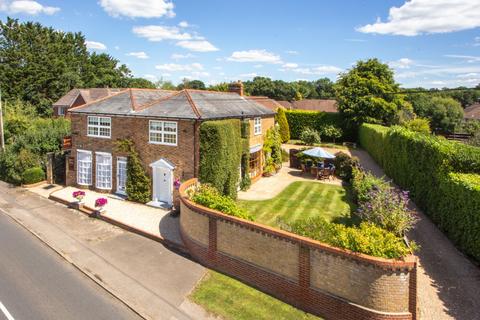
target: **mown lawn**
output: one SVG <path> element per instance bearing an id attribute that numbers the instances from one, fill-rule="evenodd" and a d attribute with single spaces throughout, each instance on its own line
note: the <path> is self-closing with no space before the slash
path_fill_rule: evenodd
<path id="1" fill-rule="evenodd" d="M 238 200 L 240 206 L 245 208 L 255 217 L 255 221 L 279 228 L 279 218 L 286 222 L 290 222 L 311 217 L 322 216 L 328 221 L 350 225 L 351 224 L 357 222 L 356 215 L 352 217 L 350 213 L 354 210 L 354 205 L 351 197 L 350 190 L 346 187 L 313 182 L 308 182 L 298 181 L 292 183 L 274 198 L 268 200 L 256 201 Z"/>
<path id="2" fill-rule="evenodd" d="M 279 320 L 308 320 L 319 319 L 318 317 L 308 314 L 266 294 L 225 275 L 210 270 L 207 275 L 192 293 L 190 299 L 194 302 L 204 307 L 207 311 L 224 318 L 228 320 L 249 320 L 253 319 L 260 320 L 274 319 Z"/>

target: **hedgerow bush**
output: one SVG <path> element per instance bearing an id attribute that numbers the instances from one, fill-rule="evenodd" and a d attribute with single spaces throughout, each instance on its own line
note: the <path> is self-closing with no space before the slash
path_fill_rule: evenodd
<path id="1" fill-rule="evenodd" d="M 280 135 L 281 137 L 282 143 L 287 143 L 290 139 L 290 131 L 288 122 L 286 117 L 285 110 L 284 108 L 278 108 L 277 111 L 275 118 L 279 126 Z"/>
<path id="2" fill-rule="evenodd" d="M 307 127 L 302 131 L 302 133 L 300 135 L 300 140 L 306 145 L 314 145 L 320 143 L 321 141 L 320 137 L 319 132 L 311 128 Z"/>
<path id="3" fill-rule="evenodd" d="M 241 163 L 242 151 L 243 146 L 241 135 L 242 131 L 240 121 L 241 120 L 235 119 L 229 120 L 207 121 L 201 124 L 200 129 L 200 152 L 199 181 L 202 183 L 209 183 L 219 190 L 221 194 L 229 196 L 235 199 L 237 195 L 237 189 L 240 177 L 238 168 Z"/>
<path id="4" fill-rule="evenodd" d="M 342 136 L 337 140 L 354 139 L 355 133 L 348 129 L 341 114 L 337 113 L 330 113 L 314 111 L 300 110 L 286 110 L 285 113 L 289 126 L 291 139 L 300 139 L 301 134 L 305 128 L 311 128 L 317 131 L 321 131 L 326 126 L 331 125 L 342 130 L 343 131 Z"/>
<path id="5" fill-rule="evenodd" d="M 413 132 L 404 128 L 396 127 L 388 128 L 376 125 L 365 124 L 360 127 L 359 133 L 360 143 L 384 169 L 386 173 L 401 187 L 410 191 L 411 196 L 415 201 L 456 244 L 475 259 L 480 260 L 480 216 L 478 208 L 478 192 L 472 192 L 472 184 L 470 175 L 459 175 L 459 173 L 470 173 L 477 177 L 480 172 L 480 148 L 462 144 L 433 136 Z M 465 202 L 471 202 L 473 206 L 468 208 L 474 210 L 467 222 L 461 221 L 465 218 L 457 208 L 465 208 Z M 465 200 L 462 194 L 468 194 L 476 198 Z M 455 184 L 452 180 L 452 174 L 456 175 Z"/>
<path id="6" fill-rule="evenodd" d="M 335 156 L 334 162 L 336 175 L 348 182 L 351 182 L 352 177 L 353 173 L 352 172 L 354 168 L 359 166 L 359 161 L 357 157 L 352 157 L 347 154 L 343 152 L 338 152 Z"/>
<path id="7" fill-rule="evenodd" d="M 35 167 L 27 169 L 23 172 L 22 177 L 22 183 L 25 184 L 31 184 L 39 182 L 45 179 L 45 173 L 41 167 Z"/>
<path id="8" fill-rule="evenodd" d="M 360 204 L 369 200 L 370 200 L 371 192 L 373 190 L 385 190 L 390 188 L 389 184 L 384 180 L 375 176 L 369 172 L 364 171 L 357 167 L 353 167 L 352 170 L 352 184 L 353 194 L 357 203 Z"/>
<path id="9" fill-rule="evenodd" d="M 411 253 L 411 249 L 407 247 L 402 238 L 371 223 L 366 222 L 362 222 L 359 227 L 349 227 L 339 224 L 331 223 L 327 221 L 322 217 L 316 217 L 297 221 L 287 224 L 283 224 L 284 230 L 341 248 L 378 257 L 387 258 L 401 258 Z M 412 248 L 416 248 L 414 242 Z"/>
<path id="10" fill-rule="evenodd" d="M 244 209 L 239 207 L 233 199 L 227 196 L 221 195 L 217 189 L 211 185 L 207 184 L 201 184 L 195 191 L 191 196 L 191 200 L 196 203 L 211 209 L 217 210 L 228 215 L 237 217 L 248 220 L 253 221 L 253 217 Z"/>

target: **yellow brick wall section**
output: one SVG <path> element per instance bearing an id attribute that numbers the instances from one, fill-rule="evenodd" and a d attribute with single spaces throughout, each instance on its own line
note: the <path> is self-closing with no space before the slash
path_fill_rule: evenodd
<path id="1" fill-rule="evenodd" d="M 253 118 L 249 119 L 250 129 L 250 146 L 253 146 L 259 144 L 263 145 L 264 138 L 267 131 L 269 129 L 274 126 L 274 117 L 271 117 L 267 118 L 262 118 L 262 134 L 255 135 L 254 132 L 254 122 Z"/>
<path id="2" fill-rule="evenodd" d="M 311 250 L 311 287 L 336 295 L 363 306 L 377 310 L 387 312 L 408 312 L 409 275 L 405 272 L 393 272 L 388 270 L 384 270 L 378 267 L 368 266 L 349 259 L 343 259 L 335 255 L 329 255 L 317 250 Z"/>
<path id="3" fill-rule="evenodd" d="M 204 245 L 207 247 L 209 242 L 209 221 L 207 216 L 201 215 L 191 210 L 182 203 L 181 204 L 180 224 L 184 232 L 184 234 L 188 235 L 191 239 Z"/>
<path id="4" fill-rule="evenodd" d="M 217 220 L 217 250 L 233 257 L 238 258 L 296 281 L 298 281 L 298 268 L 299 246 L 290 242 L 271 237 L 259 232 L 255 232 L 246 228 Z"/>

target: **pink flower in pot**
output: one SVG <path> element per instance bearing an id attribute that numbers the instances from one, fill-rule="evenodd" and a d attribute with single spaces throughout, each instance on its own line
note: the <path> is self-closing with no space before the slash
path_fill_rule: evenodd
<path id="1" fill-rule="evenodd" d="M 177 178 L 177 180 L 176 178 L 173 184 L 176 190 L 178 190 L 180 187 L 181 183 L 180 179 Z"/>
<path id="2" fill-rule="evenodd" d="M 104 207 L 108 202 L 106 198 L 100 198 L 96 199 L 95 203 L 95 207 L 99 208 L 99 211 L 102 211 Z"/>
<path id="3" fill-rule="evenodd" d="M 80 204 L 85 196 L 85 192 L 80 190 L 79 190 L 72 192 L 72 195 Z"/>

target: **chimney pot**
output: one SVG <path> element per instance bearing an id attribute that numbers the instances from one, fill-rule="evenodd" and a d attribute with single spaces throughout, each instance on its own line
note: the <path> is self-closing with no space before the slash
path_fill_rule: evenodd
<path id="1" fill-rule="evenodd" d="M 237 82 L 233 82 L 229 84 L 229 92 L 236 93 L 243 97 L 244 94 L 243 89 L 243 85 L 242 81 L 238 80 Z"/>

